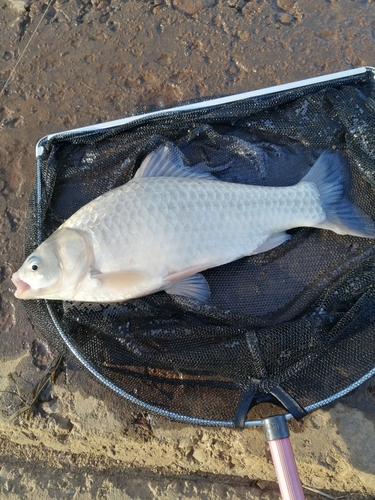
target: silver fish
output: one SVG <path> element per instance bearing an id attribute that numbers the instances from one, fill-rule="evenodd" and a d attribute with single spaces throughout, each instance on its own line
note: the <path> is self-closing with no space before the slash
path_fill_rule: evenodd
<path id="1" fill-rule="evenodd" d="M 28 257 L 11 279 L 17 288 L 15 296 L 21 299 L 56 299 L 76 301 L 109 302 L 124 301 L 163 290 L 170 294 L 182 295 L 205 301 L 210 295 L 208 284 L 200 272 L 251 255 L 269 250 L 283 243 L 290 237 L 285 231 L 294 227 L 306 226 L 328 229 L 338 233 L 375 238 L 375 223 L 345 198 L 344 177 L 339 156 L 332 152 L 324 152 L 306 175 L 298 184 L 288 187 L 253 186 L 224 182 L 208 174 L 194 174 L 178 160 L 171 160 L 166 147 L 162 146 L 147 156 L 131 181 L 104 194 L 81 208 L 66 221 Z"/>

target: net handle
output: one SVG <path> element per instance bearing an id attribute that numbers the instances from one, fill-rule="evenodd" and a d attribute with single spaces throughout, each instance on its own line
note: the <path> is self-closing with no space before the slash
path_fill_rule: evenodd
<path id="1" fill-rule="evenodd" d="M 287 426 L 285 415 L 277 415 L 264 419 L 262 422 L 263 427 L 269 446 L 273 462 L 282 499 L 285 500 L 306 500 L 303 492 L 301 483 L 289 437 L 289 430 Z"/>

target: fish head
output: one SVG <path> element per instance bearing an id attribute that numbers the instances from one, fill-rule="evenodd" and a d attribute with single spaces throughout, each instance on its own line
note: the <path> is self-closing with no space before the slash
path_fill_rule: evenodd
<path id="1" fill-rule="evenodd" d="M 53 252 L 45 252 L 45 249 L 42 243 L 25 261 L 19 270 L 13 274 L 12 281 L 17 288 L 15 292 L 15 297 L 22 299 L 37 298 L 37 294 L 42 290 L 55 286 L 59 280 L 58 256 Z"/>
<path id="2" fill-rule="evenodd" d="M 22 299 L 37 299 L 41 298 L 54 299 L 68 299 L 74 293 L 89 265 L 89 255 L 87 251 L 85 237 L 77 231 L 70 229 L 58 229 L 30 255 L 27 258 L 18 271 L 12 275 L 12 282 L 16 286 L 15 297 Z"/>

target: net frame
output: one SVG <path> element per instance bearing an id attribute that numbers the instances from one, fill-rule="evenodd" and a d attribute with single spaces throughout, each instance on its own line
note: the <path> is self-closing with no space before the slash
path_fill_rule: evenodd
<path id="1" fill-rule="evenodd" d="M 310 89 L 316 92 L 319 88 L 323 88 L 327 85 L 348 82 L 354 82 L 370 74 L 373 79 L 375 70 L 370 67 L 356 69 L 269 88 L 201 102 L 197 102 L 169 109 L 130 117 L 101 124 L 93 125 L 60 133 L 48 135 L 39 141 L 36 147 L 37 165 L 36 191 L 37 205 L 36 215 L 38 231 L 38 243 L 42 243 L 41 222 L 41 206 L 43 194 L 42 177 L 41 173 L 43 158 L 50 144 L 57 140 L 59 141 L 87 139 L 90 135 L 116 129 L 121 130 L 124 126 L 145 121 L 157 117 L 162 119 L 171 115 L 196 110 L 210 109 L 230 103 L 239 102 L 250 99 L 267 98 L 284 95 L 287 103 L 289 93 L 297 89 L 301 92 L 308 94 Z M 260 425 L 262 421 L 256 420 L 228 421 L 197 418 L 166 410 L 162 408 L 148 403 L 123 390 L 97 370 L 79 351 L 62 329 L 49 301 L 42 301 L 55 328 L 55 332 L 59 337 L 57 344 L 62 343 L 70 354 L 99 382 L 116 394 L 136 404 L 146 410 L 160 414 L 166 417 L 192 424 L 231 427 Z M 346 394 L 364 382 L 375 373 L 375 366 L 374 368 L 344 389 L 303 409 L 307 412 L 312 411 Z M 287 418 L 293 416 L 288 413 Z"/>

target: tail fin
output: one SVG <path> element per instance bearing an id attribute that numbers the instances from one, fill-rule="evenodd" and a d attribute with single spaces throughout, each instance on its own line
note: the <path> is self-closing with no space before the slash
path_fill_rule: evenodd
<path id="1" fill-rule="evenodd" d="M 318 190 L 323 209 L 326 215 L 326 219 L 314 227 L 331 230 L 339 234 L 348 234 L 356 236 L 371 238 L 375 238 L 375 222 L 367 215 L 358 208 L 353 205 L 346 197 L 346 178 L 344 169 L 340 156 L 336 153 L 326 151 L 320 156 L 302 181 L 314 183 Z"/>

